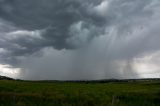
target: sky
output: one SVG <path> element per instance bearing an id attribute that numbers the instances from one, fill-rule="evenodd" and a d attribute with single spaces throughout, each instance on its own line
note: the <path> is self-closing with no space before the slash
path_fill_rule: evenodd
<path id="1" fill-rule="evenodd" d="M 160 78 L 160 0 L 0 0 L 0 75 L 3 75 L 19 79 L 34 80 L 86 80 L 109 79 L 115 78 L 116 79 L 145 78 Z"/>

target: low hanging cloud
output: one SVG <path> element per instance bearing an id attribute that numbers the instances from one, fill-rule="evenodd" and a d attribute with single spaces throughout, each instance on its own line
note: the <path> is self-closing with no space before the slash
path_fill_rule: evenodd
<path id="1" fill-rule="evenodd" d="M 160 48 L 159 46 L 160 34 L 159 26 L 160 28 L 160 2 L 157 0 L 108 0 L 69 0 L 65 1 L 61 0 L 29 0 L 25 1 L 19 0 L 0 0 L 0 62 L 1 66 L 8 65 L 11 72 L 13 70 L 18 70 L 17 78 L 28 79 L 50 79 L 67 80 L 90 79 L 124 78 L 158 77 L 153 74 L 160 73 L 158 66 L 159 64 L 158 60 Z M 150 66 L 150 70 L 145 69 Z M 145 59 L 148 57 L 152 57 L 153 58 Z M 4 69 L 3 66 L 0 69 Z"/>

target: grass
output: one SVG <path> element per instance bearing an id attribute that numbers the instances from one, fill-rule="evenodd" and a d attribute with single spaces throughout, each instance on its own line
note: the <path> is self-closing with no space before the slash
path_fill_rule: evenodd
<path id="1" fill-rule="evenodd" d="M 160 106 L 160 81 L 152 81 L 124 82 L 118 82 L 98 83 L 91 83 L 61 82 L 45 82 L 20 81 L 16 81 L 0 80 L 0 106 Z"/>

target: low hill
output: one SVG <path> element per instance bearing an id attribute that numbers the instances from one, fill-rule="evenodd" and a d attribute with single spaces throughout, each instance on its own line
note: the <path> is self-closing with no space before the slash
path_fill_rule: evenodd
<path id="1" fill-rule="evenodd" d="M 15 79 L 5 76 L 1 76 L 0 74 L 0 80 L 13 80 Z"/>

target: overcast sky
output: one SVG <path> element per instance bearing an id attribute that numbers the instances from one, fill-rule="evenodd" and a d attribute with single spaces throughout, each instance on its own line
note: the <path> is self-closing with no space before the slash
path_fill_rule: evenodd
<path id="1" fill-rule="evenodd" d="M 55 80 L 73 80 L 92 79 L 129 78 L 137 78 L 160 77 L 160 0 L 0 0 L 0 75 L 4 75 L 17 78 L 32 80 L 46 80 L 50 79 Z"/>

